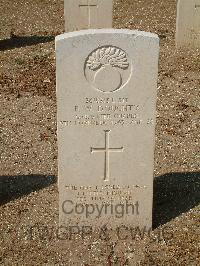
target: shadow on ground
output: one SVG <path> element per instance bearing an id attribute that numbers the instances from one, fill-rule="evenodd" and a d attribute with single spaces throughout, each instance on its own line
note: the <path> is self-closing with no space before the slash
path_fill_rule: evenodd
<path id="1" fill-rule="evenodd" d="M 168 222 L 172 219 L 187 211 L 196 206 L 200 203 L 200 172 L 191 172 L 187 173 L 171 173 L 158 177 L 154 181 L 154 197 L 153 220 L 153 229 Z"/>
<path id="2" fill-rule="evenodd" d="M 27 195 L 32 192 L 37 191 L 46 187 L 47 187 L 56 182 L 56 177 L 54 176 L 34 175 L 29 175 L 25 176 L 0 176 L 0 205 L 2 205 L 10 201 L 12 201 L 20 197 Z"/>
<path id="3" fill-rule="evenodd" d="M 8 50 L 16 48 L 20 48 L 21 47 L 35 45 L 40 43 L 44 43 L 52 41 L 55 39 L 55 36 L 15 36 L 8 39 L 2 40 L 0 40 L 0 51 Z"/>
<path id="4" fill-rule="evenodd" d="M 166 223 L 172 219 L 187 211 L 196 206 L 200 203 L 200 172 L 193 172 L 189 173 L 171 173 L 158 177 L 154 181 L 154 197 L 153 220 L 153 228 L 155 228 Z M 26 176 L 0 176 L 0 205 L 4 204 L 26 195 L 34 191 L 37 191 L 51 185 L 56 182 L 56 176 L 32 175 Z"/>

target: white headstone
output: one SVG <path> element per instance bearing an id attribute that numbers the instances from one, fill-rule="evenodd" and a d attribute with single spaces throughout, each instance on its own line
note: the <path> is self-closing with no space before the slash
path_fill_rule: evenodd
<path id="1" fill-rule="evenodd" d="M 177 10 L 177 15 L 176 36 L 176 44 L 177 48 L 185 47 L 194 48 L 200 48 L 200 0 L 180 0 L 178 1 Z"/>
<path id="2" fill-rule="evenodd" d="M 64 2 L 65 24 L 65 31 L 68 32 L 75 31 L 83 29 L 98 28 L 112 28 L 112 16 L 113 4 L 113 0 L 65 0 Z"/>
<path id="3" fill-rule="evenodd" d="M 60 200 L 60 225 L 90 225 L 97 227 L 104 225 L 110 226 L 127 225 L 146 227 L 151 227 L 152 219 L 153 178 L 154 160 L 154 150 L 155 130 L 159 41 L 157 35 L 138 31 L 105 29 L 101 30 L 90 30 L 68 33 L 56 37 L 57 83 L 58 135 L 59 196 Z"/>

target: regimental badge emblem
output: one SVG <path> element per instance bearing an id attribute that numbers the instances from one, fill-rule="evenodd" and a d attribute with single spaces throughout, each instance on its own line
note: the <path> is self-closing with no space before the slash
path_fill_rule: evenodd
<path id="1" fill-rule="evenodd" d="M 103 46 L 91 52 L 87 58 L 85 64 L 85 76 L 89 83 L 96 89 L 104 93 L 109 93 L 114 92 L 124 87 L 128 82 L 130 78 L 131 72 L 131 63 L 129 60 L 126 52 L 119 48 L 114 46 Z"/>

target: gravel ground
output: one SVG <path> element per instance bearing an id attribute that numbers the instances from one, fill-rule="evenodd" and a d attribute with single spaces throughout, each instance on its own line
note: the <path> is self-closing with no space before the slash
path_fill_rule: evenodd
<path id="1" fill-rule="evenodd" d="M 198 50 L 190 51 L 176 51 L 174 43 L 176 8 L 176 0 L 114 0 L 114 27 L 144 30 L 157 33 L 161 41 L 160 61 L 159 68 L 156 141 L 155 162 L 154 203 L 154 231 L 148 236 L 138 236 L 134 240 L 130 232 L 127 236 L 127 240 L 116 238 L 116 232 L 108 232 L 102 236 L 101 232 L 96 232 L 82 239 L 77 236 L 70 240 L 66 237 L 63 241 L 57 233 L 58 219 L 58 194 L 56 181 L 57 171 L 56 126 L 55 69 L 54 37 L 64 31 L 63 6 L 63 0 L 17 0 L 1 0 L 0 5 L 0 155 L 0 203 L 0 265 L 166 265 L 200 265 L 199 249 L 200 201 L 200 151 L 199 147 L 200 87 L 200 54 Z"/>

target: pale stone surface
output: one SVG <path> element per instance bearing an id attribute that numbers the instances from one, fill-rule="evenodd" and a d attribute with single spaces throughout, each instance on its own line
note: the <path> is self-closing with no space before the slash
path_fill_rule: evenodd
<path id="1" fill-rule="evenodd" d="M 159 40 L 157 35 L 137 31 L 104 29 L 102 30 L 89 30 L 64 34 L 56 37 L 57 83 L 58 131 L 58 155 L 59 177 L 60 225 L 67 225 L 92 225 L 98 227 L 104 225 L 110 227 L 119 225 L 144 226 L 151 227 L 152 221 L 152 209 L 155 129 Z M 87 207 L 92 214 L 86 214 Z M 76 213 L 84 211 L 81 215 Z M 102 211 L 100 216 L 98 209 Z M 76 204 L 80 204 L 76 209 Z"/>
<path id="2" fill-rule="evenodd" d="M 194 48 L 200 48 L 200 0 L 179 0 L 177 6 L 177 15 L 176 36 L 176 44 L 177 48 L 185 47 Z"/>
<path id="3" fill-rule="evenodd" d="M 112 28 L 112 18 L 113 4 L 113 0 L 65 0 L 64 2 L 65 24 L 65 31 L 68 32 L 85 29 L 89 29 L 91 28 L 95 29 L 102 28 Z"/>

